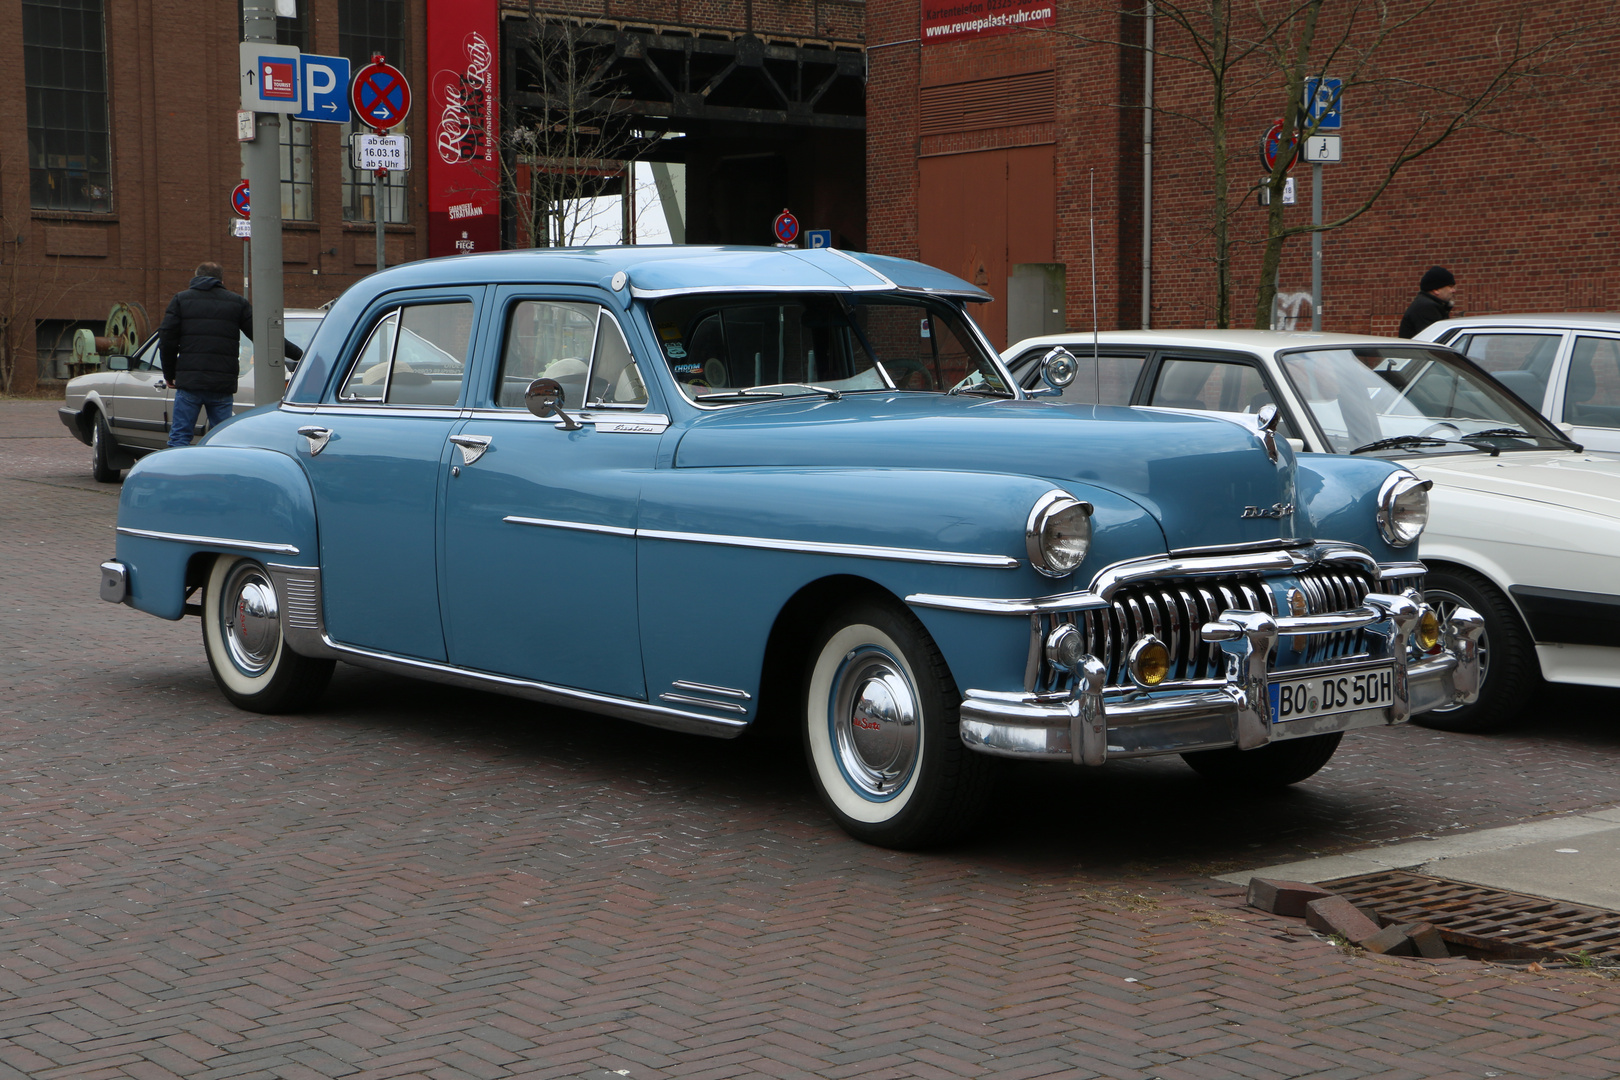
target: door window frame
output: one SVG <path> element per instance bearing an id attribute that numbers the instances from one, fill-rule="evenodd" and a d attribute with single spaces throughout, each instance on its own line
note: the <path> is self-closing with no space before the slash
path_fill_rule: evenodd
<path id="1" fill-rule="evenodd" d="M 1156 350 L 1145 365 L 1139 379 L 1133 404 L 1144 407 L 1173 408 L 1186 412 L 1207 412 L 1221 414 L 1221 410 L 1187 410 L 1172 406 L 1156 406 L 1147 400 L 1157 384 L 1166 361 L 1185 360 L 1246 365 L 1255 369 L 1281 415 L 1278 434 L 1322 447 L 1331 445 L 1312 419 L 1308 426 L 1299 422 L 1298 410 L 1292 397 L 1281 392 L 1279 383 L 1265 361 L 1249 353 L 1191 348 L 1162 348 Z"/>
<path id="2" fill-rule="evenodd" d="M 317 408 L 328 411 L 357 409 L 395 413 L 461 414 L 468 398 L 468 387 L 476 376 L 482 344 L 487 287 L 480 285 L 456 289 L 442 289 L 389 293 L 375 299 L 343 343 L 338 362 L 333 364 Z M 466 355 L 463 359 L 463 374 L 457 402 L 449 405 L 392 404 L 371 400 L 344 400 L 338 396 L 375 329 L 387 317 L 408 307 L 445 303 L 471 303 L 472 310 Z"/>

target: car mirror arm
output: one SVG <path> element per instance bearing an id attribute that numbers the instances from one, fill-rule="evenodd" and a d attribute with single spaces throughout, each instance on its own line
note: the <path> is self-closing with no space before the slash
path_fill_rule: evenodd
<path id="1" fill-rule="evenodd" d="M 525 393 L 525 405 L 532 414 L 542 419 L 558 419 L 562 428 L 569 431 L 580 430 L 584 425 L 563 410 L 566 396 L 563 388 L 556 379 L 540 378 L 531 382 Z"/>

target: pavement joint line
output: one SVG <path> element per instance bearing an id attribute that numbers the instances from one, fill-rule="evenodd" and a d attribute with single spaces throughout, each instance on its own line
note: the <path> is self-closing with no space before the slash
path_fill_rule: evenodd
<path id="1" fill-rule="evenodd" d="M 1242 886 L 1255 876 L 1313 883 L 1356 875 L 1391 870 L 1408 870 L 1444 859 L 1501 851 L 1532 844 L 1614 830 L 1620 823 L 1620 806 L 1595 812 L 1522 823 L 1437 839 L 1394 844 L 1334 855 L 1255 868 L 1216 876 L 1214 880 Z"/>

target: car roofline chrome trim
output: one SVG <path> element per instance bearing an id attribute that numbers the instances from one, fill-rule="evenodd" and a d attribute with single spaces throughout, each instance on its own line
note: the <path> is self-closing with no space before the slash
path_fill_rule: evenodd
<path id="1" fill-rule="evenodd" d="M 704 716 L 646 702 L 535 681 L 481 672 L 441 662 L 409 658 L 334 642 L 323 629 L 320 639 L 329 656 L 355 665 L 477 689 L 494 689 L 549 705 L 567 708 L 588 707 L 592 712 L 679 732 L 722 738 L 734 738 L 748 727 L 748 720 Z M 718 703 L 703 703 L 708 708 L 725 708 Z"/>
<path id="2" fill-rule="evenodd" d="M 116 526 L 117 534 L 141 538 L 163 540 L 209 547 L 226 547 L 278 555 L 297 556 L 301 554 L 300 549 L 294 545 L 252 541 L 142 529 L 124 526 Z"/>
<path id="3" fill-rule="evenodd" d="M 848 252 L 837 248 L 827 248 L 830 252 L 854 264 L 863 271 L 879 279 L 886 287 L 896 289 L 901 288 L 895 282 L 880 271 L 864 262 Z"/>
<path id="4" fill-rule="evenodd" d="M 637 538 L 772 550 L 780 550 L 811 554 L 841 555 L 860 558 L 985 568 L 1014 569 L 1022 565 L 1019 559 L 1003 555 L 939 551 L 851 544 L 658 530 L 636 529 Z"/>
<path id="5" fill-rule="evenodd" d="M 720 294 L 824 293 L 833 294 L 904 291 L 897 286 L 879 284 L 856 286 L 841 284 L 754 285 L 742 286 L 730 285 L 704 286 L 690 286 L 662 289 L 647 289 L 631 285 L 629 291 L 638 299 L 654 300 L 678 296 Z"/>
<path id="6" fill-rule="evenodd" d="M 1251 552 L 1242 551 L 1181 558 L 1173 554 L 1120 561 L 1098 570 L 1086 590 L 1029 598 L 988 598 L 919 593 L 906 596 L 906 603 L 912 606 L 986 614 L 1035 615 L 1059 611 L 1101 610 L 1109 607 L 1117 590 L 1134 582 L 1170 578 L 1218 576 L 1236 573 L 1260 573 L 1299 570 L 1323 563 L 1355 562 L 1371 575 L 1378 576 L 1382 568 L 1365 549 L 1345 544 L 1318 544 L 1309 548 Z"/>

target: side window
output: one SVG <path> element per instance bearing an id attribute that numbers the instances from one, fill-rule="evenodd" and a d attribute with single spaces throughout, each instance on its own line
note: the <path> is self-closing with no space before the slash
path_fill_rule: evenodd
<path id="1" fill-rule="evenodd" d="M 459 401 L 472 325 L 473 304 L 469 301 L 408 305 L 386 315 L 372 330 L 338 394 L 341 401 L 423 406 L 450 406 Z"/>
<path id="2" fill-rule="evenodd" d="M 1568 374 L 1563 421 L 1576 425 L 1613 428 L 1620 428 L 1620 339 L 1582 336 L 1576 338 Z"/>
<path id="3" fill-rule="evenodd" d="M 601 315 L 592 367 L 589 404 L 596 406 L 644 406 L 648 400 L 646 387 L 621 329 L 615 320 L 604 311 Z"/>
<path id="4" fill-rule="evenodd" d="M 1537 410 L 1541 409 L 1555 358 L 1562 340 L 1562 333 L 1477 333 L 1464 342 L 1459 342 L 1467 356 Z"/>
<path id="5" fill-rule="evenodd" d="M 1087 351 L 1074 347 L 1069 349 L 1078 362 L 1076 378 L 1064 389 L 1059 399 L 1066 403 L 1120 405 L 1130 405 L 1142 369 L 1146 362 L 1146 355 L 1127 356 L 1100 355 L 1095 358 Z M 1050 349 L 1048 345 L 1032 350 L 1017 359 L 1015 368 L 1025 389 L 1036 389 L 1045 385 L 1040 378 L 1040 361 Z"/>
<path id="6" fill-rule="evenodd" d="M 538 378 L 556 379 L 564 389 L 566 407 L 577 408 L 584 399 L 588 369 L 595 347 L 599 308 L 596 304 L 525 300 L 514 305 L 509 318 L 496 399 L 498 407 L 521 409 L 525 407 L 524 394 L 531 381 Z"/>
<path id="7" fill-rule="evenodd" d="M 1206 360 L 1166 359 L 1161 364 L 1148 404 L 1176 408 L 1243 413 L 1253 413 L 1274 401 L 1257 368 L 1248 364 Z"/>

